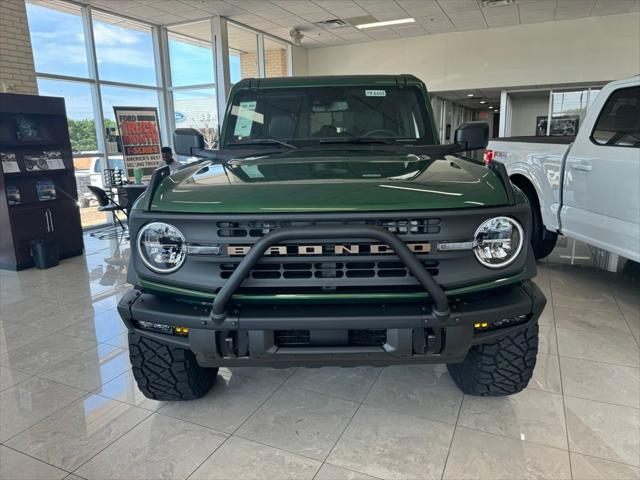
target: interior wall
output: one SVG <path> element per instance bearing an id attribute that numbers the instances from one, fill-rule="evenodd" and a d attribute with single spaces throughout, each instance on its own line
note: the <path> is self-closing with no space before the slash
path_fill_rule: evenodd
<path id="1" fill-rule="evenodd" d="M 558 84 L 611 80 L 631 76 L 640 73 L 640 12 L 635 13 L 489 29 L 346 45 L 308 50 L 308 75 L 381 74 L 411 73 L 422 79 L 431 91 Z"/>
<path id="2" fill-rule="evenodd" d="M 540 94 L 541 95 L 523 97 L 511 96 L 512 119 L 510 136 L 534 136 L 536 133 L 536 120 L 538 116 L 547 116 L 549 109 L 549 92 L 547 91 Z"/>

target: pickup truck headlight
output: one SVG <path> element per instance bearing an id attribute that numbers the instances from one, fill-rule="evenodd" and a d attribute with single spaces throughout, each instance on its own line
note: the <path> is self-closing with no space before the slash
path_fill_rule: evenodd
<path id="1" fill-rule="evenodd" d="M 180 268 L 186 259 L 187 247 L 185 239 L 182 233 L 175 226 L 161 222 L 152 222 L 142 227 L 139 232 L 137 238 L 137 246 L 141 259 L 148 268 L 157 273 L 170 273 L 175 271 Z"/>
<path id="2" fill-rule="evenodd" d="M 491 268 L 499 268 L 507 266 L 515 260 L 523 247 L 524 237 L 523 227 L 514 219 L 502 216 L 492 218 L 483 222 L 476 231 L 474 237 L 475 243 L 474 252 L 479 262 L 485 266 Z"/>

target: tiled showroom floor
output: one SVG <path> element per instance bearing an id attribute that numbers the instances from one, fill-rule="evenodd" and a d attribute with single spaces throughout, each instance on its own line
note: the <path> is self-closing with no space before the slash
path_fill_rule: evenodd
<path id="1" fill-rule="evenodd" d="M 114 308 L 125 284 L 124 254 L 108 242 L 86 237 L 87 254 L 45 271 L 0 272 L 0 438 L 1 478 L 172 479 L 262 479 L 477 478 L 494 479 L 547 478 L 551 479 L 632 478 L 640 477 L 639 386 L 640 298 L 637 280 L 585 267 L 569 266 L 562 250 L 540 266 L 537 281 L 550 300 L 541 320 L 540 352 L 534 379 L 523 393 L 507 398 L 480 398 L 461 395 L 442 366 L 407 366 L 384 368 L 270 370 L 249 368 L 221 369 L 216 385 L 204 400 L 181 403 L 162 403 L 146 399 L 138 392 L 130 372 L 125 331 Z"/>

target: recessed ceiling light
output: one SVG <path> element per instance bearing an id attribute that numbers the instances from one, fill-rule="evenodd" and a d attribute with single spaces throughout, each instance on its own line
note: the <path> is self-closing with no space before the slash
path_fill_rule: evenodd
<path id="1" fill-rule="evenodd" d="M 483 104 L 487 103 L 485 102 L 487 101 L 483 101 L 483 100 L 478 103 Z"/>
<path id="2" fill-rule="evenodd" d="M 495 108 L 492 106 L 487 107 L 490 109 L 491 109 Z"/>
<path id="3" fill-rule="evenodd" d="M 494 110 L 494 113 L 499 113 L 499 110 L 495 109 L 497 110 Z"/>
<path id="4" fill-rule="evenodd" d="M 473 93 L 469 93 L 468 95 L 467 93 L 467 97 L 472 97 L 475 95 Z"/>
<path id="5" fill-rule="evenodd" d="M 405 18 L 401 19 L 384 21 L 369 23 L 354 25 L 359 29 L 363 29 L 379 27 L 395 25 L 401 24 L 414 23 L 416 19 L 412 18 Z"/>

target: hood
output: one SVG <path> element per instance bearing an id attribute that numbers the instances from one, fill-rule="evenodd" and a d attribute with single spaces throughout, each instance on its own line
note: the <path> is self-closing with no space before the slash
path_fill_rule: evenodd
<path id="1" fill-rule="evenodd" d="M 228 213 L 345 212 L 454 209 L 504 205 L 509 202 L 501 181 L 493 171 L 480 164 L 450 154 L 432 155 L 416 154 L 399 151 L 370 151 L 338 150 L 312 151 L 294 150 L 281 153 L 236 157 L 224 163 L 213 162 L 201 163 L 177 172 L 166 179 L 157 190 L 151 206 L 153 211 L 191 213 Z"/>

